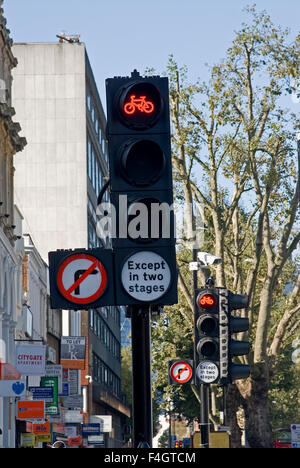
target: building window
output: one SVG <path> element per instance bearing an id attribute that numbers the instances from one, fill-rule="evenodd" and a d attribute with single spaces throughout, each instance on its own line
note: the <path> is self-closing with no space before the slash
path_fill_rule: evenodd
<path id="1" fill-rule="evenodd" d="M 120 378 L 93 352 L 93 379 L 97 382 L 106 387 L 109 392 L 113 394 L 120 399 L 121 393 L 121 385 Z"/>
<path id="2" fill-rule="evenodd" d="M 90 139 L 88 135 L 87 137 L 87 166 L 88 176 L 96 193 L 97 197 L 98 196 L 103 184 L 103 174 L 101 170 L 100 164 L 98 160 L 96 152 Z"/>
<path id="3" fill-rule="evenodd" d="M 112 356 L 119 361 L 121 360 L 120 346 L 119 342 L 101 316 L 101 312 L 95 309 L 90 309 L 90 318 L 89 320 L 90 328 L 93 332 L 98 338 L 100 342 L 108 348 Z"/>

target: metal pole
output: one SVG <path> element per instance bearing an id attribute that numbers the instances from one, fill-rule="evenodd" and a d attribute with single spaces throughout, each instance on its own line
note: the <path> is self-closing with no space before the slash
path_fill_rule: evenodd
<path id="1" fill-rule="evenodd" d="M 133 387 L 132 391 L 133 395 L 133 448 L 152 448 L 152 403 L 151 380 L 151 360 L 150 319 L 150 307 L 130 306 L 132 329 L 132 379 Z"/>
<path id="2" fill-rule="evenodd" d="M 200 387 L 201 411 L 200 409 L 200 422 L 201 440 L 201 444 L 202 448 L 209 448 L 209 385 L 205 384 L 201 384 Z"/>
<path id="3" fill-rule="evenodd" d="M 200 384 L 200 422 L 201 444 L 202 448 L 209 448 L 209 385 L 205 384 Z M 193 270 L 193 287 L 194 295 L 193 300 L 194 314 L 195 318 L 197 311 L 196 295 L 196 291 L 198 287 L 197 274 L 197 270 Z M 193 248 L 193 262 L 197 262 L 197 250 Z M 194 346 L 194 355 L 195 353 L 194 359 L 196 363 L 196 352 L 197 354 L 196 346 Z M 194 327 L 196 327 L 196 323 L 194 323 Z"/>

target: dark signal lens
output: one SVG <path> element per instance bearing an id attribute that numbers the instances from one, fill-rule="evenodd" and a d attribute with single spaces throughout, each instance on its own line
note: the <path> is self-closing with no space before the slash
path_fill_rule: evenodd
<path id="1" fill-rule="evenodd" d="M 216 354 L 218 350 L 218 346 L 216 342 L 213 340 L 208 338 L 203 340 L 202 340 L 198 343 L 197 348 L 197 352 L 203 356 L 209 358 L 210 358 Z"/>
<path id="2" fill-rule="evenodd" d="M 124 149 L 122 155 L 122 167 L 124 176 L 132 185 L 141 186 L 146 186 L 155 182 L 160 176 L 165 166 L 165 159 L 163 151 L 158 144 L 150 140 L 140 140 L 133 142 L 129 142 Z"/>
<path id="3" fill-rule="evenodd" d="M 205 314 L 205 315 L 200 316 L 197 322 L 197 326 L 200 332 L 207 335 L 211 334 L 217 331 L 218 324 L 216 319 L 215 316 Z"/>

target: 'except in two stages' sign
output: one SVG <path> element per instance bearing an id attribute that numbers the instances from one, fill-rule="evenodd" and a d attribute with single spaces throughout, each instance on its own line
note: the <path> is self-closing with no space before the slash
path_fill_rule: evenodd
<path id="1" fill-rule="evenodd" d="M 219 375 L 219 370 L 217 366 L 214 362 L 206 361 L 201 361 L 196 370 L 196 373 L 198 378 L 201 382 L 209 384 L 214 382 L 218 379 Z"/>
<path id="2" fill-rule="evenodd" d="M 106 305 L 113 305 L 114 301 L 114 285 L 113 270 L 112 251 L 98 248 L 88 250 L 82 249 L 78 249 L 74 251 L 58 251 L 49 253 L 50 287 L 51 307 L 54 309 L 78 309 L 92 307 L 100 307 Z"/>
<path id="3" fill-rule="evenodd" d="M 168 264 L 164 258 L 154 252 L 148 251 L 141 251 L 130 256 L 123 265 L 121 273 L 121 281 L 124 288 L 128 295 L 137 300 L 147 302 L 157 301 L 160 298 L 166 293 L 171 283 L 171 272 Z"/>

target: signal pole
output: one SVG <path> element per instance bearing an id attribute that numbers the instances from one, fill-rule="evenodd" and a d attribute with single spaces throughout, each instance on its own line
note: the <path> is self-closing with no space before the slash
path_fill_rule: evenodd
<path id="1" fill-rule="evenodd" d="M 201 444 L 202 448 L 209 448 L 209 385 L 201 383 L 200 386 L 200 422 Z M 193 268 L 192 277 L 193 275 L 193 307 L 194 317 L 196 317 L 197 311 L 197 301 L 198 277 L 197 273 L 198 267 Z M 193 249 L 193 262 L 195 266 L 198 262 L 197 261 L 197 249 Z M 196 344 L 195 342 L 194 351 L 194 362 L 196 362 Z M 194 329 L 196 329 L 196 320 L 194 324 Z"/>
<path id="2" fill-rule="evenodd" d="M 132 347 L 132 380 L 133 388 L 132 392 L 133 400 L 133 448 L 151 448 L 153 431 L 152 426 L 152 408 L 151 363 L 151 350 L 150 327 L 150 306 L 128 306 L 127 309 L 131 317 Z"/>
<path id="3" fill-rule="evenodd" d="M 209 448 L 209 388 L 210 388 L 208 384 L 200 384 L 200 397 L 201 401 L 200 412 L 200 424 L 201 440 L 201 444 L 202 448 Z"/>

